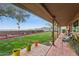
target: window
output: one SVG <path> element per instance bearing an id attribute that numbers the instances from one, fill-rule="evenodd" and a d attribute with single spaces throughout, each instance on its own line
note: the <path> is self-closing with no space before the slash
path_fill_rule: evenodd
<path id="1" fill-rule="evenodd" d="M 75 32 L 79 32 L 79 20 L 75 21 L 73 24 L 72 31 Z"/>

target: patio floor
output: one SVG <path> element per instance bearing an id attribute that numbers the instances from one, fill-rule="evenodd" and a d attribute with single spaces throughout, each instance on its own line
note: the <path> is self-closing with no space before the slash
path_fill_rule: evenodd
<path id="1" fill-rule="evenodd" d="M 58 38 L 55 42 L 55 48 L 53 45 L 51 48 L 50 47 L 51 46 L 48 46 L 40 44 L 38 45 L 40 46 L 36 47 L 33 45 L 32 46 L 32 50 L 29 52 L 26 51 L 26 49 L 22 49 L 20 52 L 20 55 L 23 56 L 45 56 L 46 54 L 47 53 L 47 56 L 77 56 L 77 55 L 74 50 L 69 47 L 68 43 L 62 41 L 62 40 L 64 36 L 62 33 L 61 33 Z M 50 48 L 49 53 L 48 51 L 48 54 L 47 52 L 48 50 Z"/>
<path id="2" fill-rule="evenodd" d="M 52 46 L 47 55 L 49 56 L 53 56 L 51 55 L 56 56 L 77 56 L 77 55 L 73 49 L 71 49 L 67 42 L 63 42 L 62 40 L 64 36 L 64 35 L 65 34 L 61 33 L 58 38 L 55 42 L 55 46 L 56 47 Z"/>
<path id="3" fill-rule="evenodd" d="M 21 56 L 44 56 L 50 47 L 51 46 L 48 46 L 40 44 L 39 45 L 38 47 L 35 47 L 33 43 L 32 48 L 33 49 L 29 52 L 26 51 L 26 49 L 22 49 L 20 53 Z"/>

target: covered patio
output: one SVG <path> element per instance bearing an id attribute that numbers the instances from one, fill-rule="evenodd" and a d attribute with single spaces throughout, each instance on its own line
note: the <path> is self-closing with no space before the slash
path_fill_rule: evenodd
<path id="1" fill-rule="evenodd" d="M 78 25 L 77 30 L 79 30 L 79 4 L 68 3 L 64 4 L 66 3 L 57 3 L 59 4 L 55 3 L 49 3 L 51 4 L 46 3 L 42 4 L 36 3 L 37 4 L 29 3 L 26 4 L 24 3 L 21 4 L 13 4 L 15 5 L 26 10 L 28 10 L 28 11 L 33 13 L 41 17 L 50 22 L 51 22 L 53 27 L 51 28 L 53 29 L 52 34 L 52 40 L 53 38 L 52 42 L 52 46 L 45 46 L 40 44 L 38 47 L 34 47 L 33 45 L 32 51 L 29 52 L 29 53 L 24 50 L 26 49 L 21 50 L 21 54 L 20 55 L 37 56 L 35 55 L 42 56 L 46 55 L 49 56 L 63 56 L 61 55 L 66 56 L 76 56 L 77 55 L 73 49 L 71 49 L 68 43 L 62 41 L 64 37 L 64 34 L 61 33 L 61 27 L 66 26 L 66 34 L 68 34 L 75 31 L 72 30 L 73 26 L 73 23 L 78 20 Z M 55 39 L 55 33 L 53 32 L 57 29 L 57 36 Z M 56 23 L 58 25 L 55 25 L 55 21 Z M 79 31 L 75 32 L 78 33 L 79 33 Z M 56 26 L 57 28 L 55 28 Z M 36 48 L 36 52 L 35 50 Z"/>

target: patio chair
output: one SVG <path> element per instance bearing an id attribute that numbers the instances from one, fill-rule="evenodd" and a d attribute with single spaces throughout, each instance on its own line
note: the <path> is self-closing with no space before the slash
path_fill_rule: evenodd
<path id="1" fill-rule="evenodd" d="M 79 43 L 79 36 L 77 34 L 73 34 L 72 39 Z"/>
<path id="2" fill-rule="evenodd" d="M 63 39 L 64 42 L 69 42 L 72 37 L 72 33 L 68 34 L 70 35 L 65 35 Z"/>

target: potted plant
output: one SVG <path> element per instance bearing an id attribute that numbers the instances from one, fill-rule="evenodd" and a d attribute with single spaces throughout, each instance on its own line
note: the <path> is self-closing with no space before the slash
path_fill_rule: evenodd
<path id="1" fill-rule="evenodd" d="M 26 49 L 28 52 L 32 50 L 31 49 L 32 43 L 29 41 L 27 45 Z"/>
<path id="2" fill-rule="evenodd" d="M 39 41 L 38 40 L 34 41 L 35 48 L 36 47 L 37 47 L 39 43 Z"/>
<path id="3" fill-rule="evenodd" d="M 20 56 L 20 49 L 14 49 L 12 52 L 14 53 L 11 55 L 16 56 Z"/>
<path id="4" fill-rule="evenodd" d="M 67 31 L 64 29 L 63 28 L 62 33 L 65 33 Z"/>

